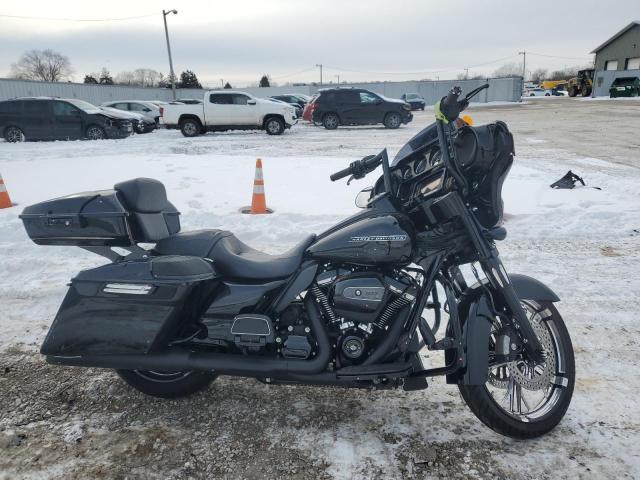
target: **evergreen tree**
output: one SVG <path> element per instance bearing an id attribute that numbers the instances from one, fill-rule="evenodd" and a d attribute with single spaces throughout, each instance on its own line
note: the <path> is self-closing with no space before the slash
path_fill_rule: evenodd
<path id="1" fill-rule="evenodd" d="M 224 86 L 224 89 L 231 89 L 233 88 L 229 82 L 226 82 Z"/>
<path id="2" fill-rule="evenodd" d="M 98 82 L 94 76 L 90 74 L 89 75 L 85 75 L 85 77 L 83 83 L 88 84 L 98 84 Z"/>
<path id="3" fill-rule="evenodd" d="M 99 82 L 100 84 L 109 85 L 113 85 L 114 81 L 107 68 L 103 67 L 100 74 Z"/>
<path id="4" fill-rule="evenodd" d="M 262 76 L 259 83 L 259 87 L 270 87 L 270 84 L 268 76 L 266 74 Z"/>
<path id="5" fill-rule="evenodd" d="M 180 88 L 193 88 L 200 89 L 203 87 L 198 80 L 196 75 L 192 70 L 187 70 L 182 72 L 180 76 L 180 80 L 177 86 Z"/>

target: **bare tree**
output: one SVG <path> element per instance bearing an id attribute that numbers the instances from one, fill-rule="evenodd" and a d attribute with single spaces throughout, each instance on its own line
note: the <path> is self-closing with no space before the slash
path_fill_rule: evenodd
<path id="1" fill-rule="evenodd" d="M 152 69 L 144 68 L 139 68 L 133 71 L 128 71 L 120 72 L 115 78 L 115 83 L 136 86 L 151 87 L 158 86 L 163 80 L 162 74 Z"/>
<path id="2" fill-rule="evenodd" d="M 69 79 L 73 72 L 72 66 L 68 57 L 50 49 L 40 50 L 35 49 L 24 52 L 18 61 L 11 65 L 11 71 L 10 76 L 14 78 L 55 82 L 61 81 Z"/>
<path id="3" fill-rule="evenodd" d="M 534 83 L 539 83 L 543 81 L 547 78 L 548 74 L 548 70 L 543 68 L 539 68 L 531 72 L 530 76 L 530 80 Z"/>
<path id="4" fill-rule="evenodd" d="M 504 64 L 493 72 L 493 77 L 498 78 L 521 76 L 523 67 L 521 63 L 512 62 Z"/>

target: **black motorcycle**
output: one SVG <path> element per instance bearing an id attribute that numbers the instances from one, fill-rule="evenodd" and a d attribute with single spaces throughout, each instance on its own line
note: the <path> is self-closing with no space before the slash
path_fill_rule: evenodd
<path id="1" fill-rule="evenodd" d="M 363 210 L 318 236 L 312 234 L 283 255 L 269 255 L 250 248 L 226 230 L 180 231 L 179 215 L 159 181 L 140 178 L 119 183 L 111 190 L 81 193 L 27 207 L 21 216 L 30 238 L 42 245 L 75 245 L 108 258 L 109 264 L 80 272 L 73 281 L 40 351 L 51 364 L 112 368 L 131 386 L 149 395 L 174 398 L 204 389 L 218 375 L 250 376 L 268 384 L 291 383 L 379 389 L 421 390 L 427 387 L 427 377 L 445 375 L 448 383 L 455 383 L 474 414 L 494 431 L 516 438 L 537 437 L 556 427 L 568 408 L 574 387 L 574 357 L 569 334 L 554 304 L 560 298 L 544 284 L 525 275 L 507 274 L 494 243 L 505 238 L 501 187 L 514 159 L 513 139 L 504 122 L 474 128 L 457 117 L 484 85 L 463 97 L 456 87 L 436 105 L 436 121 L 408 142 L 390 165 L 386 150 L 358 161 L 330 177 L 333 181 L 349 176 L 358 180 L 382 166 L 382 174 L 373 188 L 360 192 Z M 443 353 L 444 365 L 426 369 L 418 352 L 425 348 Z M 465 280 L 461 265 L 476 279 L 471 286 Z"/>

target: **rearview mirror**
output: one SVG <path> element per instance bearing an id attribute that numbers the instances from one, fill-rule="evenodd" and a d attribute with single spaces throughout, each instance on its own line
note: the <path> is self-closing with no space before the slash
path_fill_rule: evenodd
<path id="1" fill-rule="evenodd" d="M 370 199 L 372 195 L 373 187 L 369 186 L 371 187 L 367 187 L 359 192 L 356 197 L 355 202 L 356 207 L 361 208 L 366 208 Z"/>
<path id="2" fill-rule="evenodd" d="M 247 99 L 247 104 L 250 105 L 256 105 L 256 103 L 257 103 L 255 99 L 249 99 L 248 101 Z"/>

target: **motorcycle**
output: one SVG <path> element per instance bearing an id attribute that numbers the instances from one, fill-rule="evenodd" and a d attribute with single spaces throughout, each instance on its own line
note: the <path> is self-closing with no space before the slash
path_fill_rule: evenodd
<path id="1" fill-rule="evenodd" d="M 310 235 L 283 255 L 269 255 L 249 247 L 227 230 L 180 231 L 179 211 L 168 201 L 163 184 L 153 179 L 139 178 L 115 184 L 114 189 L 76 194 L 27 207 L 21 216 L 31 240 L 40 245 L 74 245 L 108 258 L 111 263 L 79 272 L 74 279 L 40 350 L 50 364 L 115 369 L 125 382 L 145 394 L 163 397 L 180 397 L 204 389 L 219 375 L 252 377 L 268 384 L 301 384 L 413 391 L 427 388 L 428 377 L 445 376 L 448 383 L 457 385 L 464 401 L 478 418 L 494 431 L 515 438 L 531 438 L 547 433 L 561 421 L 571 401 L 575 380 L 574 357 L 569 334 L 555 304 L 560 299 L 548 286 L 528 276 L 507 273 L 495 244 L 505 238 L 501 190 L 514 158 L 513 137 L 503 122 L 473 127 L 459 115 L 487 84 L 462 97 L 457 86 L 435 106 L 436 120 L 408 142 L 390 164 L 386 150 L 353 162 L 330 179 L 362 179 L 382 166 L 382 174 L 372 188 L 364 189 L 356 199 L 362 210 L 319 235 Z M 443 353 L 444 365 L 426 368 L 419 352 L 425 348 Z M 468 284 L 462 266 L 476 280 Z"/>

